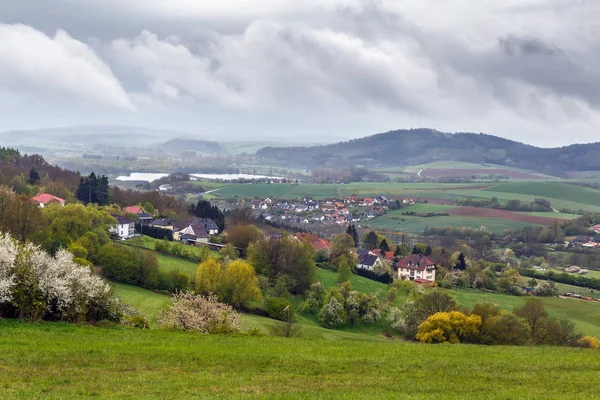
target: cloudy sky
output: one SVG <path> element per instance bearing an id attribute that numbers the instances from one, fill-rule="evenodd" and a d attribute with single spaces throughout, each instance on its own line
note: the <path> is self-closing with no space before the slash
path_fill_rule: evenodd
<path id="1" fill-rule="evenodd" d="M 1 0 L 0 6 L 0 131 L 79 125 L 126 125 L 186 131 L 198 138 L 233 140 L 273 140 L 331 142 L 394 129 L 424 127 L 453 132 L 459 131 L 484 132 L 542 146 L 551 146 L 600 140 L 600 0 L 310 0 L 125 0 Z"/>

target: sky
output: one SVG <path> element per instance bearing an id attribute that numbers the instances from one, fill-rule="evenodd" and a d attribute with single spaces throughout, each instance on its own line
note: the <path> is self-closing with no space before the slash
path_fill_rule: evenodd
<path id="1" fill-rule="evenodd" d="M 21 0 L 0 2 L 0 131 L 83 125 L 119 125 L 183 131 L 199 139 L 242 141 L 334 142 L 397 129 L 425 127 L 447 132 L 483 132 L 543 147 L 600 141 L 600 1 L 586 0 L 318 0 L 289 1 L 273 0 Z"/>

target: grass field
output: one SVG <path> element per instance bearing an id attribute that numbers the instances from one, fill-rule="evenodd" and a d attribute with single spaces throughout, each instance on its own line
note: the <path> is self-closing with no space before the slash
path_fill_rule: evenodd
<path id="1" fill-rule="evenodd" d="M 30 324 L 0 321 L 1 386 L 3 399 L 47 398 L 54 399 L 104 398 L 109 399 L 289 398 L 350 399 L 392 398 L 397 399 L 590 399 L 600 397 L 600 385 L 594 384 L 600 372 L 600 355 L 590 350 L 550 347 L 494 347 L 463 345 L 426 345 L 386 340 L 369 341 L 353 339 L 338 341 L 308 338 L 291 339 L 267 337 L 208 335 L 157 330 L 134 330 L 122 328 L 103 328 L 51 323 Z"/>
<path id="2" fill-rule="evenodd" d="M 190 276 L 191 277 L 195 274 L 198 264 L 192 261 L 177 257 L 164 255 L 160 253 L 156 253 L 157 258 L 159 262 L 160 270 L 166 272 L 177 270 Z"/>
<path id="3" fill-rule="evenodd" d="M 595 189 L 561 182 L 528 182 L 524 183 L 505 183 L 486 190 L 497 192 L 521 194 L 547 198 L 556 199 L 585 204 L 600 204 L 600 191 Z"/>
<path id="4" fill-rule="evenodd" d="M 116 294 L 123 303 L 128 305 L 133 309 L 139 312 L 144 316 L 147 317 L 151 327 L 155 327 L 158 320 L 159 312 L 167 306 L 169 302 L 168 296 L 135 286 L 119 283 L 112 283 Z"/>
<path id="5" fill-rule="evenodd" d="M 543 217 L 550 218 L 563 219 L 565 220 L 576 219 L 582 216 L 581 215 L 575 214 L 564 213 L 544 212 L 521 212 L 518 214 L 520 214 Z"/>
<path id="6" fill-rule="evenodd" d="M 488 231 L 499 234 L 506 230 L 517 230 L 522 229 L 527 226 L 536 226 L 529 223 L 517 221 L 495 218 L 486 218 L 463 216 L 448 216 L 426 217 L 408 216 L 389 213 L 364 223 L 373 229 L 384 231 L 398 231 L 417 234 L 423 232 L 425 228 L 460 227 L 468 227 L 478 229 L 484 225 Z"/>

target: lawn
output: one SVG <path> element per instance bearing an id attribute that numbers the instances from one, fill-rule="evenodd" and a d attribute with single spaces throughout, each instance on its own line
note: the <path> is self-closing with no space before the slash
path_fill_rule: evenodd
<path id="1" fill-rule="evenodd" d="M 169 302 L 169 298 L 168 296 L 135 286 L 119 283 L 113 283 L 114 290 L 116 294 L 123 303 L 129 306 L 133 309 L 139 312 L 144 316 L 147 317 L 151 327 L 155 327 L 158 320 L 159 311 L 167 306 Z"/>
<path id="2" fill-rule="evenodd" d="M 544 217 L 549 218 L 562 219 L 567 220 L 576 219 L 581 217 L 581 215 L 575 214 L 564 213 L 546 212 L 520 212 L 519 214 Z"/>
<path id="3" fill-rule="evenodd" d="M 195 275 L 198 265 L 197 263 L 183 258 L 172 256 L 165 255 L 160 253 L 156 252 L 156 255 L 159 262 L 159 266 L 160 270 L 164 272 L 168 272 L 173 270 L 177 270 L 181 272 L 186 274 L 191 277 Z"/>
<path id="4" fill-rule="evenodd" d="M 412 399 L 588 399 L 600 397 L 600 385 L 595 384 L 600 373 L 600 355 L 589 350 L 552 347 L 496 347 L 465 345 L 427 345 L 387 340 L 368 341 L 351 339 L 340 341 L 306 338 L 289 339 L 272 337 L 206 335 L 158 330 L 136 330 L 121 328 L 106 328 L 50 323 L 29 324 L 0 320 L 0 383 L 3 399 L 47 398 L 52 399 L 77 399 L 94 398 L 117 399 L 283 398 Z"/>

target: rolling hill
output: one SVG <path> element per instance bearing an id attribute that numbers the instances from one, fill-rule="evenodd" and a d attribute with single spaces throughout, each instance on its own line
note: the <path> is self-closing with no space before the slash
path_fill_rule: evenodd
<path id="1" fill-rule="evenodd" d="M 454 161 L 515 167 L 535 171 L 554 176 L 567 177 L 568 172 L 600 170 L 600 143 L 586 144 L 577 144 L 559 148 L 541 148 L 482 133 L 445 133 L 430 129 L 412 129 L 391 131 L 345 142 L 321 146 L 301 147 L 265 147 L 257 152 L 257 156 L 261 157 L 265 163 L 308 168 L 326 167 L 331 168 L 346 168 L 362 164 L 367 167 L 384 166 L 414 165 L 439 161 Z"/>

